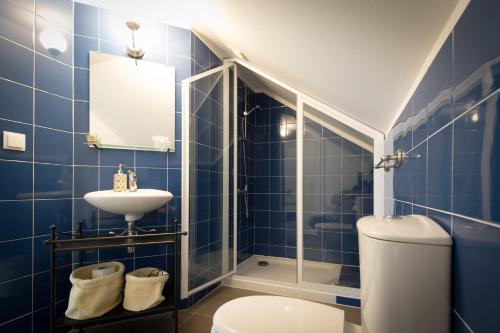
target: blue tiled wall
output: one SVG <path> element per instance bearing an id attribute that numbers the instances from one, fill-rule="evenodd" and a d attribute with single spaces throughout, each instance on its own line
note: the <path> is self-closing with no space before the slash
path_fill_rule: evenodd
<path id="1" fill-rule="evenodd" d="M 181 167 L 181 142 L 176 140 L 176 153 L 166 153 L 88 148 L 84 143 L 88 127 L 88 51 L 99 51 L 125 56 L 122 34 L 126 29 L 124 22 L 109 11 L 64 0 L 43 0 L 29 1 L 14 0 L 0 2 L 0 47 L 4 51 L 0 57 L 0 131 L 7 130 L 26 134 L 26 152 L 0 150 L 0 171 L 3 181 L 0 191 L 0 209 L 2 216 L 0 227 L 0 310 L 0 331 L 47 331 L 49 295 L 49 251 L 42 243 L 47 236 L 50 224 L 56 224 L 59 231 L 71 231 L 83 219 L 87 221 L 87 228 L 103 233 L 124 228 L 123 217 L 99 211 L 81 199 L 86 192 L 111 188 L 113 175 L 119 162 L 126 164 L 137 173 L 140 187 L 147 188 L 167 189 L 174 194 L 174 199 L 166 207 L 144 217 L 140 222 L 141 226 L 162 229 L 170 225 L 171 218 L 180 217 Z M 145 60 L 176 66 L 176 128 L 177 140 L 181 138 L 181 104 L 180 83 L 182 79 L 220 64 L 220 60 L 193 34 L 188 30 L 156 23 L 141 22 L 150 39 L 147 46 Z M 137 249 L 134 255 L 128 255 L 125 250 L 112 250 L 87 254 L 86 261 L 118 259 L 126 264 L 127 270 L 146 265 L 165 265 L 167 259 L 164 247 Z M 66 52 L 59 53 L 44 49 L 39 40 L 40 33 L 49 26 L 60 32 L 67 42 Z M 64 310 L 72 258 L 64 255 L 59 257 L 58 266 L 60 311 Z M 187 303 L 195 301 L 201 295 L 197 295 Z"/>
<path id="2" fill-rule="evenodd" d="M 295 130 L 290 130 L 286 135 L 280 136 L 280 129 L 291 125 L 295 126 L 295 112 L 262 93 L 249 95 L 248 111 L 255 105 L 260 105 L 259 109 L 250 114 L 248 118 L 248 139 L 249 155 L 247 159 L 251 165 L 249 170 L 249 190 L 250 194 L 254 229 L 254 254 L 296 258 L 296 229 L 295 224 L 296 208 L 295 145 L 296 147 Z"/>
<path id="3" fill-rule="evenodd" d="M 493 0 L 472 0 L 434 60 L 410 101 L 386 140 L 387 154 L 398 148 L 403 148 L 411 154 L 420 155 L 420 159 L 410 161 L 387 177 L 388 184 L 393 180 L 393 192 L 386 195 L 385 213 L 428 215 L 442 225 L 453 236 L 453 325 L 456 332 L 490 332 L 497 331 L 500 324 L 497 314 L 500 304 L 498 297 L 500 272 L 498 263 L 500 259 L 500 113 L 500 26 L 500 2 Z"/>
<path id="4" fill-rule="evenodd" d="M 371 167 L 373 159 L 372 153 L 343 138 L 319 123 L 305 116 L 304 149 L 304 259 L 355 266 L 359 266 L 357 235 L 354 222 L 364 215 L 373 214 L 373 179 Z M 296 124 L 295 111 L 262 93 L 255 94 L 242 83 L 240 94 L 247 88 L 247 110 L 251 110 L 256 104 L 262 107 L 248 116 L 246 148 L 247 152 L 247 171 L 249 178 L 249 198 L 250 216 L 248 220 L 244 215 L 244 205 L 240 194 L 240 223 L 239 256 L 240 262 L 253 254 L 292 258 L 296 258 Z M 240 175 L 239 187 L 241 190 L 246 182 L 243 171 L 242 150 L 242 139 L 239 147 L 240 157 L 239 169 Z M 243 112 L 243 102 L 239 111 Z M 242 138 L 242 129 L 238 134 Z"/>

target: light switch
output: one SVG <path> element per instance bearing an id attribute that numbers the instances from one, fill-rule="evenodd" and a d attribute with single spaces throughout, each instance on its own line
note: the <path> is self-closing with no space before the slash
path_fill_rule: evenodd
<path id="1" fill-rule="evenodd" d="M 10 150 L 25 151 L 26 149 L 26 135 L 24 134 L 5 131 L 3 131 L 3 149 Z"/>

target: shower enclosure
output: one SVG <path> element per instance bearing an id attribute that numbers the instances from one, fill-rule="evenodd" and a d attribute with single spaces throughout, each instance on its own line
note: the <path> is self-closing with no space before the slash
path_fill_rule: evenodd
<path id="1" fill-rule="evenodd" d="M 183 81 L 183 151 L 182 225 L 188 236 L 182 244 L 182 275 L 181 296 L 185 298 L 218 282 L 233 286 L 333 303 L 345 298 L 359 298 L 359 263 L 356 222 L 363 215 L 383 214 L 383 173 L 373 170 L 373 156 L 381 156 L 383 151 L 383 135 L 300 92 L 238 59 L 225 61 L 222 66 Z"/>

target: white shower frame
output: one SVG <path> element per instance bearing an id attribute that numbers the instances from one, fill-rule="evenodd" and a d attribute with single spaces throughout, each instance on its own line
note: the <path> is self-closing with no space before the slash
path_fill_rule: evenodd
<path id="1" fill-rule="evenodd" d="M 230 272 L 191 291 L 187 291 L 188 257 L 188 241 L 183 241 L 181 251 L 182 259 L 181 275 L 182 279 L 181 297 L 184 298 L 213 284 L 222 281 L 226 285 L 257 290 L 332 303 L 336 302 L 335 296 L 340 296 L 356 298 L 360 297 L 359 289 L 339 286 L 311 283 L 303 280 L 303 173 L 303 135 L 297 135 L 296 145 L 296 182 L 297 193 L 296 204 L 297 248 L 297 284 L 282 283 L 275 281 L 264 281 L 250 278 L 238 277 L 233 278 L 237 270 L 237 176 L 238 172 L 237 155 L 237 144 L 235 145 L 234 158 L 234 181 L 233 185 L 234 225 L 234 269 Z M 241 66 L 291 93 L 296 96 L 296 105 L 289 105 L 296 110 L 297 124 L 297 133 L 303 133 L 304 104 L 361 133 L 373 140 L 373 154 L 375 158 L 384 156 L 384 133 L 377 130 L 321 102 L 242 60 L 237 58 L 231 58 L 224 61 L 223 67 L 228 68 L 233 65 L 235 79 L 233 83 L 234 103 L 234 142 L 237 143 L 238 130 L 237 121 L 237 99 L 238 93 L 237 74 L 238 66 Z M 189 189 L 189 134 L 186 129 L 189 124 L 189 119 L 185 114 L 189 115 L 189 83 L 214 73 L 221 69 L 214 69 L 184 80 L 182 84 L 183 88 L 182 102 L 183 108 L 183 145 L 182 154 L 183 158 L 182 183 L 183 198 Z M 379 216 L 384 215 L 384 174 L 383 169 L 375 169 L 373 180 L 374 191 L 373 196 L 374 215 Z M 183 230 L 188 231 L 188 222 L 189 200 L 183 199 L 182 206 Z M 285 104 L 290 104 L 278 97 L 271 94 L 273 98 Z M 224 98 L 228 99 L 229 95 L 225 93 Z M 225 106 L 230 102 L 224 101 Z"/>
<path id="2" fill-rule="evenodd" d="M 237 267 L 237 195 L 233 195 L 233 261 L 232 270 L 229 271 L 228 253 L 229 247 L 229 234 L 224 232 L 228 231 L 229 215 L 229 204 L 228 200 L 229 194 L 229 178 L 223 177 L 223 245 L 222 265 L 228 272 L 215 279 L 190 290 L 189 289 L 189 187 L 190 180 L 189 177 L 189 153 L 190 89 L 190 84 L 195 81 L 199 80 L 219 72 L 223 72 L 223 124 L 227 125 L 223 127 L 223 173 L 229 174 L 229 151 L 230 147 L 229 142 L 229 104 L 230 100 L 229 95 L 230 90 L 229 81 L 230 69 L 233 69 L 233 91 L 235 94 L 233 97 L 233 124 L 235 127 L 233 135 L 234 145 L 233 165 L 235 166 L 233 177 L 235 191 L 237 187 L 237 96 L 237 69 L 233 62 L 226 62 L 221 66 L 183 80 L 182 85 L 182 168 L 181 176 L 182 180 L 181 190 L 183 199 L 181 205 L 182 214 L 181 223 L 181 230 L 187 232 L 187 236 L 182 238 L 181 245 L 181 286 L 180 291 L 181 299 L 184 299 L 198 292 L 203 290 L 227 277 L 236 273 Z"/>

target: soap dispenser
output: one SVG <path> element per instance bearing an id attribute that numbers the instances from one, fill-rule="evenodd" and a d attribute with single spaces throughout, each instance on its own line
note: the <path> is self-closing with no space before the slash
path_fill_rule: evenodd
<path id="1" fill-rule="evenodd" d="M 118 171 L 115 175 L 114 173 L 113 182 L 113 190 L 116 192 L 126 192 L 127 190 L 127 175 L 123 173 L 123 165 L 119 163 Z"/>

